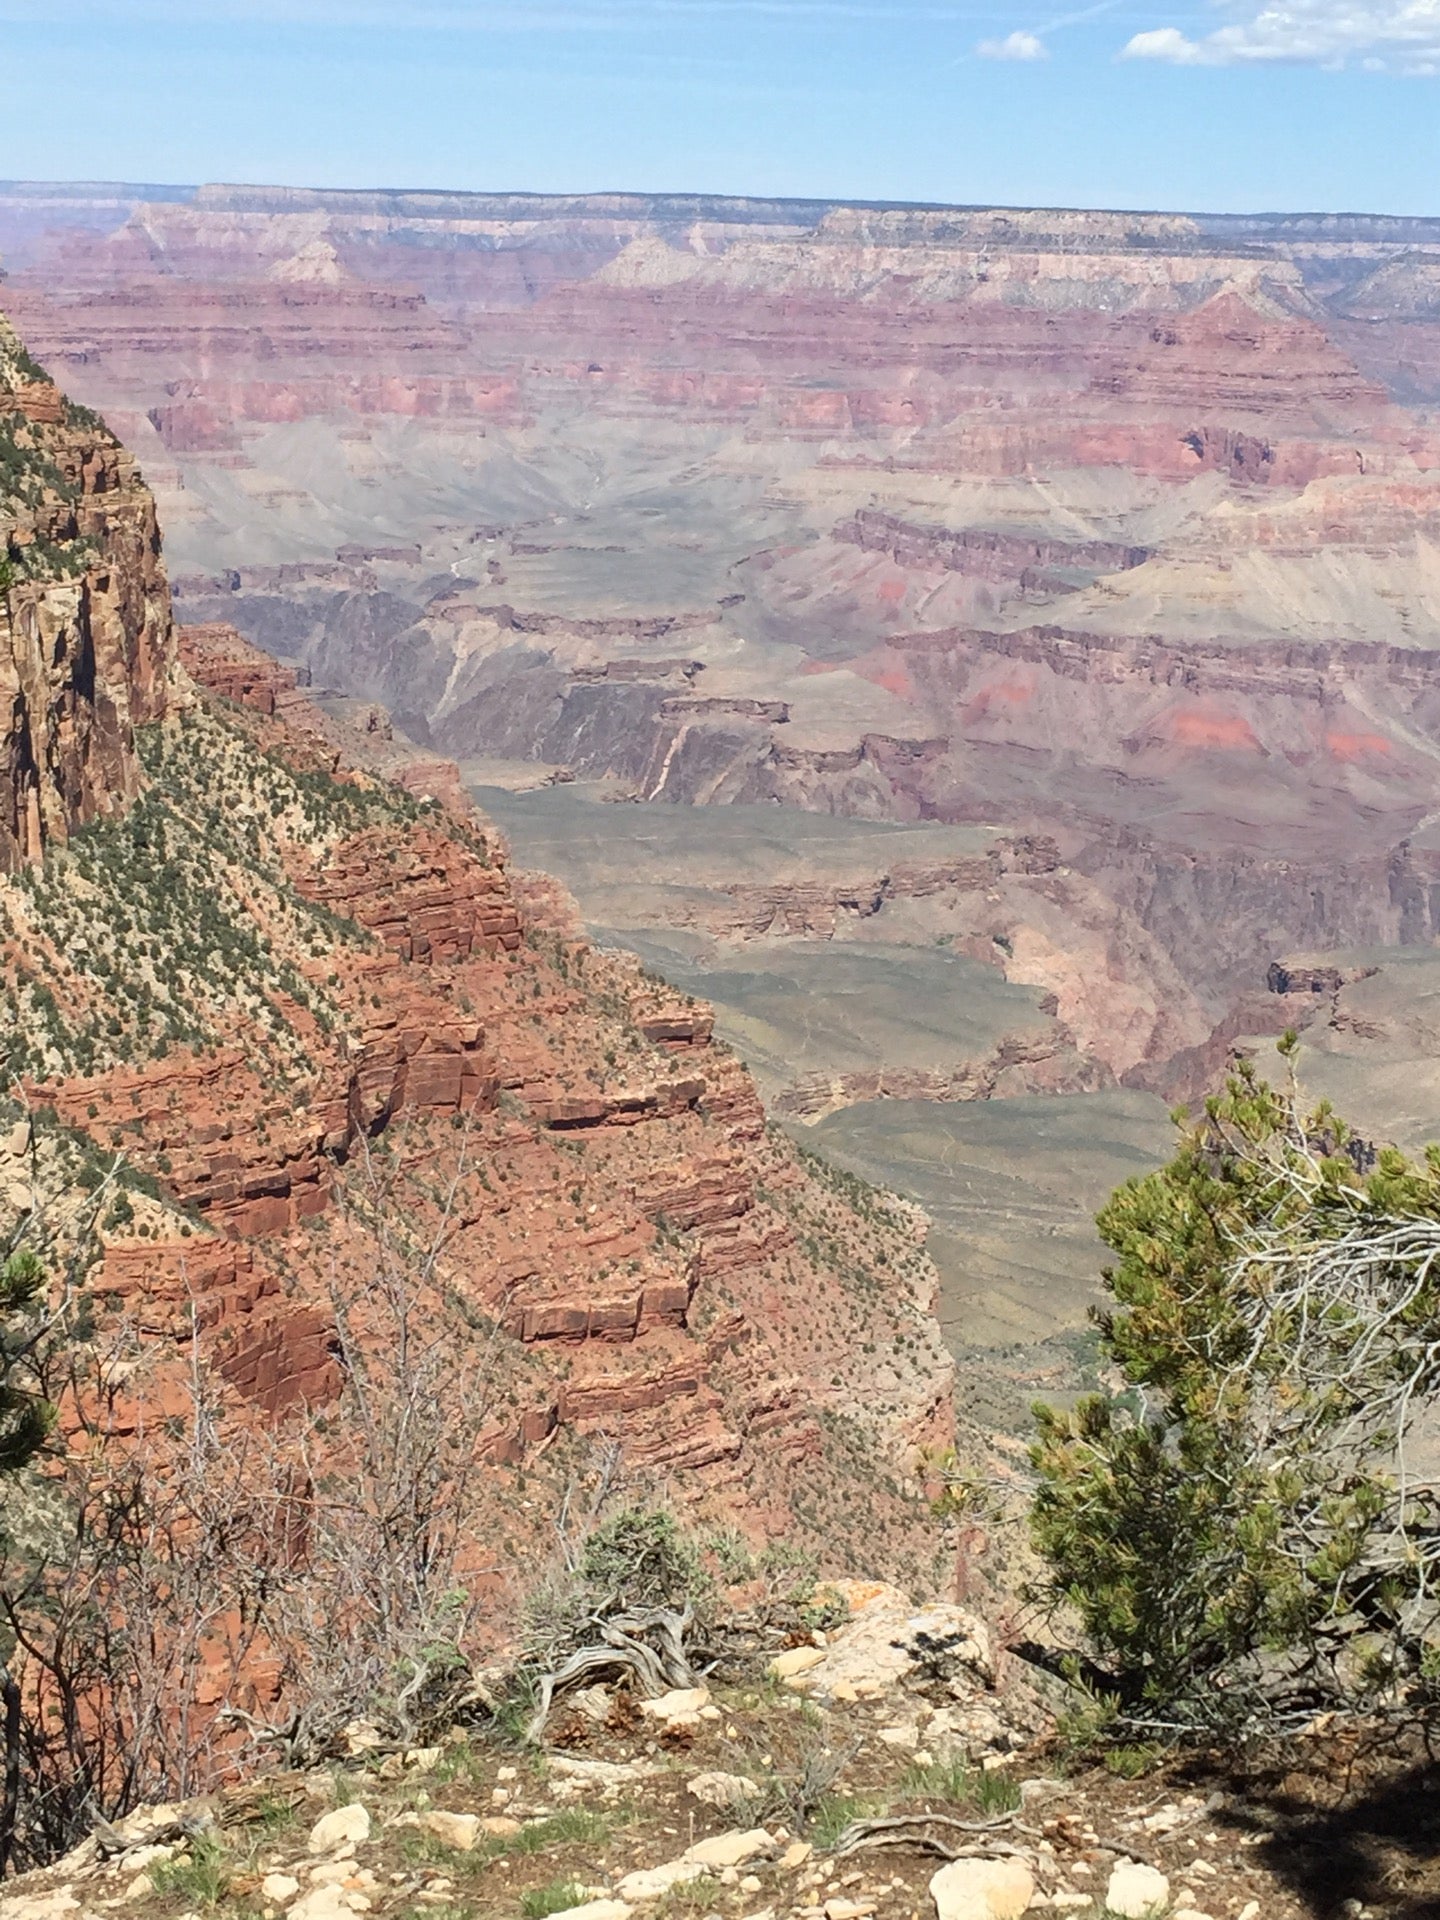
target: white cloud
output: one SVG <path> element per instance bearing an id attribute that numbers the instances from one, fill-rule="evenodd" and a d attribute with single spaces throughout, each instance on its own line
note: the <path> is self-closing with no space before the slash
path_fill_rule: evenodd
<path id="1" fill-rule="evenodd" d="M 1037 34 L 1024 30 L 1015 30 L 1002 39 L 984 39 L 977 44 L 975 51 L 980 57 L 996 60 L 1030 62 L 1048 59 L 1048 50 Z"/>
<path id="2" fill-rule="evenodd" d="M 1174 26 L 1136 33 L 1121 51 L 1123 58 L 1193 66 L 1228 66 L 1296 63 L 1338 68 L 1356 62 L 1368 70 L 1428 74 L 1440 71 L 1440 0 L 1271 0 L 1251 16 L 1193 40 Z"/>
<path id="3" fill-rule="evenodd" d="M 1182 65 L 1201 64 L 1201 48 L 1174 27 L 1168 27 L 1135 34 L 1122 50 L 1122 58 L 1156 60 Z"/>

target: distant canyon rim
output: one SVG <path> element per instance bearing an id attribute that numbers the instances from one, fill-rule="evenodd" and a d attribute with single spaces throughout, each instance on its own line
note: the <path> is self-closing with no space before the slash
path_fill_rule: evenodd
<path id="1" fill-rule="evenodd" d="M 1238 1042 L 1306 1024 L 1306 1069 L 1375 1132 L 1411 1143 L 1440 1127 L 1430 1016 L 1440 889 L 1440 219 L 1091 213 L 615 195 L 561 196 L 0 185 L 1 298 L 38 358 L 134 450 L 158 499 L 181 617 L 230 625 L 301 670 L 353 720 L 376 702 L 417 742 L 455 758 L 522 858 L 568 884 L 590 929 L 707 998 L 775 1110 L 803 1139 L 930 1206 L 953 1339 L 1030 1340 L 1078 1327 L 1099 1264 L 1087 1217 L 1110 1184 L 1166 1151 L 1165 1103 L 1201 1095 Z"/>

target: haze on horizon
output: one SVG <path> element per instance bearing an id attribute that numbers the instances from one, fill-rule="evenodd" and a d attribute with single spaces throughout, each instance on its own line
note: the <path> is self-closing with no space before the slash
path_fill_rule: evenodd
<path id="1" fill-rule="evenodd" d="M 939 203 L 1086 206 L 1214 211 L 1319 210 L 1432 214 L 1440 148 L 1440 0 L 1097 0 L 1065 9 L 1019 0 L 433 0 L 417 6 L 346 0 L 0 0 L 9 69 L 26 80 L 10 91 L 0 173 L 12 179 L 88 179 L 546 191 L 684 191 Z"/>

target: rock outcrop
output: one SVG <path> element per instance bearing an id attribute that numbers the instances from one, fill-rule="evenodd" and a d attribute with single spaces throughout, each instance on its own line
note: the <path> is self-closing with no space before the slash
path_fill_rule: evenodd
<path id="1" fill-rule="evenodd" d="M 172 661 L 169 602 L 154 506 L 130 458 L 96 417 L 71 405 L 26 354 L 6 321 L 0 315 L 0 702 L 4 702 L 3 770 L 0 774 L 0 865 L 12 869 L 132 799 L 141 783 L 133 730 L 165 712 Z"/>

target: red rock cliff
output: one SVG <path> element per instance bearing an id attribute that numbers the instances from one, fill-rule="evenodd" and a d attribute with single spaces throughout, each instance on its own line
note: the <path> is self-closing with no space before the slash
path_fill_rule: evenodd
<path id="1" fill-rule="evenodd" d="M 95 417 L 71 406 L 30 361 L 0 316 L 0 755 L 0 863 L 11 869 L 134 797 L 140 783 L 133 728 L 164 713 L 172 656 L 169 604 L 154 505 L 132 461 Z"/>
<path id="2" fill-rule="evenodd" d="M 12 873 L 0 882 L 0 974 L 10 1015 L 9 1060 L 32 1106 L 132 1184 L 99 1223 L 100 1256 L 88 1283 L 104 1323 L 135 1330 L 132 1424 L 170 1416 L 194 1359 L 223 1386 L 229 1421 L 267 1423 L 338 1406 L 337 1299 L 364 1303 L 395 1247 L 432 1247 L 415 1276 L 419 1309 L 487 1383 L 472 1439 L 493 1523 L 523 1543 L 547 1508 L 529 1496 L 600 1441 L 683 1498 L 760 1536 L 796 1532 L 834 1565 L 916 1566 L 929 1534 L 917 1486 L 894 1473 L 949 1433 L 951 1368 L 932 1316 L 935 1283 L 916 1210 L 828 1175 L 769 1129 L 745 1069 L 712 1038 L 710 1012 L 573 936 L 573 909 L 554 888 L 514 886 L 496 833 L 468 809 L 444 763 L 402 764 L 373 709 L 346 721 L 314 706 L 292 675 L 224 628 L 172 636 L 150 500 L 124 456 L 41 381 L 18 375 L 13 389 L 55 437 L 29 540 L 9 607 L 66 641 L 46 655 L 66 662 L 43 737 L 22 693 L 6 749 L 27 775 L 40 827 L 11 833 Z M 59 499 L 89 547 L 75 579 L 46 548 Z M 69 481 L 60 463 L 81 440 L 92 448 Z M 870 1541 L 850 1541 L 848 1516 L 863 1512 Z"/>

